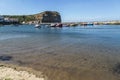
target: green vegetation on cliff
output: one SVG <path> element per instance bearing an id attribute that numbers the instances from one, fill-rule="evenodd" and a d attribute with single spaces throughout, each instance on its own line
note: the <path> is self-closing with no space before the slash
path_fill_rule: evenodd
<path id="1" fill-rule="evenodd" d="M 19 20 L 19 22 L 21 22 L 26 21 L 24 22 L 35 20 L 35 17 L 32 15 L 26 16 L 28 15 L 17 16 L 19 15 L 15 15 L 9 16 L 11 15 L 6 15 L 3 17 L 15 18 Z"/>
<path id="2" fill-rule="evenodd" d="M 18 19 L 19 22 L 23 22 L 23 21 L 27 22 L 31 21 L 35 21 L 44 22 L 42 23 L 46 22 L 50 23 L 48 22 L 61 22 L 61 17 L 59 13 L 55 11 L 46 11 L 38 14 L 30 15 L 4 15 L 4 17 L 6 17 Z"/>

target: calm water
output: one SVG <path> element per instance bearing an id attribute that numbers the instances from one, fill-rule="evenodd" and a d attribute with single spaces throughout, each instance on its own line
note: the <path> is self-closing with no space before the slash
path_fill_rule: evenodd
<path id="1" fill-rule="evenodd" d="M 119 80 L 119 77 L 117 77 L 113 74 L 112 70 L 116 64 L 120 63 L 120 26 L 118 25 L 111 25 L 91 26 L 84 27 L 82 26 L 74 27 L 68 28 L 70 27 L 58 28 L 52 28 L 42 27 L 41 29 L 37 29 L 32 25 L 21 25 L 16 27 L 14 26 L 8 26 L 0 27 L 0 55 L 10 55 L 14 58 L 8 63 L 13 63 L 24 66 L 31 67 L 37 70 L 43 71 L 51 80 L 62 80 L 60 79 L 67 80 L 96 80 L 99 76 L 99 80 Z"/>
<path id="2" fill-rule="evenodd" d="M 97 44 L 99 43 L 110 46 L 120 46 L 120 26 L 116 25 L 104 26 L 105 25 L 99 26 L 92 26 L 82 27 L 82 26 L 67 28 L 68 27 L 64 28 L 60 29 L 61 28 L 55 28 L 57 29 L 52 28 L 48 28 L 44 27 L 40 29 L 38 29 L 34 28 L 34 25 L 23 25 L 19 26 L 6 26 L 2 27 L 1 25 L 0 30 L 0 41 L 3 42 L 9 39 L 10 40 L 16 39 L 19 40 L 23 39 L 27 40 L 28 38 L 28 41 L 35 38 L 36 41 L 36 38 L 39 42 L 40 43 L 46 43 L 44 44 L 48 43 L 48 44 L 55 41 L 56 42 L 57 40 L 61 42 L 62 41 L 67 40 L 72 42 L 69 43 L 73 43 L 76 42 L 81 43 L 82 41 L 87 43 L 90 44 Z"/>

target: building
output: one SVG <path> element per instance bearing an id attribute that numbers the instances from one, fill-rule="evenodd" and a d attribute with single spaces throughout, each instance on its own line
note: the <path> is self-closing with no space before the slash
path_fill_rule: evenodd
<path id="1" fill-rule="evenodd" d="M 4 21 L 4 17 L 0 16 L 0 22 L 3 22 Z"/>
<path id="2" fill-rule="evenodd" d="M 16 18 L 11 18 L 8 17 L 4 18 L 4 21 L 7 22 L 16 22 L 20 21 Z"/>

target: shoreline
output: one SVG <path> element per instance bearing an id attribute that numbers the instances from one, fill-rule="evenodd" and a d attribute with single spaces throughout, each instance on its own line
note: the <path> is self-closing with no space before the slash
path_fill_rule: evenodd
<path id="1" fill-rule="evenodd" d="M 33 68 L 24 67 L 13 64 L 8 64 L 1 62 L 0 63 L 0 80 L 22 80 L 20 79 L 29 80 L 48 80 L 47 77 L 42 74 L 42 72 L 31 69 Z"/>

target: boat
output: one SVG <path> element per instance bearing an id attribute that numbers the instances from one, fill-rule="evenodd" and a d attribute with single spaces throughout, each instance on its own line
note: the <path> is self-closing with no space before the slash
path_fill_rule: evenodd
<path id="1" fill-rule="evenodd" d="M 79 25 L 77 24 L 72 23 L 72 24 L 69 25 L 73 27 L 75 27 Z"/>
<path id="2" fill-rule="evenodd" d="M 51 24 L 50 27 L 56 27 L 56 24 Z"/>
<path id="3" fill-rule="evenodd" d="M 35 27 L 36 28 L 41 28 L 41 25 L 40 24 L 36 24 Z"/>
<path id="4" fill-rule="evenodd" d="M 55 25 L 57 26 L 55 27 L 59 27 L 62 28 L 63 26 L 63 24 L 59 23 Z"/>

